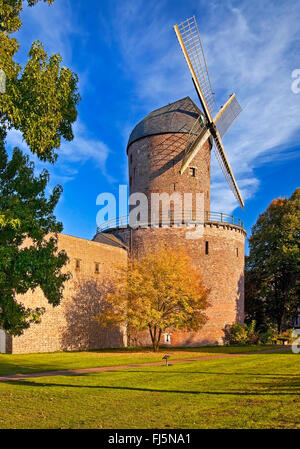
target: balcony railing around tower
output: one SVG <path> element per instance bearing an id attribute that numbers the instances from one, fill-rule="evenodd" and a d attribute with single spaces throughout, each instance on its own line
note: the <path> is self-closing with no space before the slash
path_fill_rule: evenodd
<path id="1" fill-rule="evenodd" d="M 193 211 L 186 211 L 184 213 L 175 214 L 170 211 L 166 214 L 161 214 L 156 218 L 151 216 L 149 220 L 134 220 L 128 215 L 117 217 L 113 219 L 105 221 L 97 227 L 97 233 L 112 229 L 125 228 L 129 227 L 133 228 L 153 226 L 178 226 L 183 224 L 188 225 L 207 223 L 225 223 L 244 228 L 244 224 L 240 219 L 228 214 L 220 212 L 214 212 L 208 211 L 204 212 L 204 218 L 195 218 Z"/>

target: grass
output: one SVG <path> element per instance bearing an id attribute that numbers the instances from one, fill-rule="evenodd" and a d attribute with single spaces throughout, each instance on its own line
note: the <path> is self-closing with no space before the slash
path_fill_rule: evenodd
<path id="1" fill-rule="evenodd" d="M 112 366 L 128 364 L 144 363 L 154 361 L 160 361 L 166 352 L 171 353 L 173 359 L 184 359 L 204 356 L 209 354 L 222 353 L 229 353 L 250 352 L 263 349 L 274 348 L 274 346 L 247 346 L 225 347 L 216 346 L 196 348 L 162 348 L 159 353 L 153 353 L 150 349 L 138 348 L 132 348 L 86 352 L 76 352 L 62 353 L 64 352 L 48 353 L 15 355 L 5 354 L 0 354 L 0 375 L 17 374 L 25 374 L 29 373 L 82 368 L 89 368 L 105 366 Z"/>
<path id="2" fill-rule="evenodd" d="M 298 355 L 289 352 L 280 354 L 250 354 L 245 357 L 226 358 L 185 363 L 168 366 L 142 367 L 123 370 L 72 376 L 59 376 L 0 382 L 0 428 L 187 428 L 300 428 L 300 386 L 299 365 L 300 359 Z M 116 358 L 126 355 L 117 353 Z M 55 353 L 49 357 L 62 356 Z"/>

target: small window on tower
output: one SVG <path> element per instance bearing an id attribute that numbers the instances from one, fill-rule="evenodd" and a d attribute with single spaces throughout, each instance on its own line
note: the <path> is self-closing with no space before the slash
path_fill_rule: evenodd
<path id="1" fill-rule="evenodd" d="M 167 344 L 171 344 L 171 334 L 169 333 L 165 333 L 164 336 L 164 343 Z"/>
<path id="2" fill-rule="evenodd" d="M 130 175 L 129 183 L 131 187 L 132 184 L 132 177 Z"/>
<path id="3" fill-rule="evenodd" d="M 130 158 L 130 164 L 132 164 L 132 159 L 133 161 L 132 155 L 131 153 Z"/>
<path id="4" fill-rule="evenodd" d="M 75 268 L 76 270 L 80 270 L 80 259 L 76 259 L 75 262 Z"/>
<path id="5" fill-rule="evenodd" d="M 189 167 L 189 173 L 191 177 L 196 177 L 196 167 Z"/>
<path id="6" fill-rule="evenodd" d="M 237 258 L 239 256 L 239 252 L 237 247 L 236 249 L 236 254 Z"/>
<path id="7" fill-rule="evenodd" d="M 209 243 L 207 240 L 205 243 L 205 254 L 208 255 L 209 253 Z"/>
<path id="8" fill-rule="evenodd" d="M 99 263 L 95 263 L 95 273 L 98 274 L 99 272 Z"/>

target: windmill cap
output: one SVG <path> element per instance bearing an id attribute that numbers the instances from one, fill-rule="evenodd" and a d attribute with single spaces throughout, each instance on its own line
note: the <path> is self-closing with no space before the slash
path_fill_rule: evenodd
<path id="1" fill-rule="evenodd" d="M 137 124 L 130 135 L 127 147 L 127 152 L 129 146 L 134 142 L 146 136 L 163 134 L 168 133 L 189 133 L 198 117 L 203 114 L 190 97 L 186 97 L 176 101 L 153 111 Z M 195 125 L 193 132 L 196 136 L 199 132 L 199 127 Z"/>

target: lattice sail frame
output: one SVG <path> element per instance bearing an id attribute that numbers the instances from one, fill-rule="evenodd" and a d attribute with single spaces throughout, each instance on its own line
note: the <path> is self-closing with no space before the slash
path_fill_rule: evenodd
<path id="1" fill-rule="evenodd" d="M 205 57 L 196 20 L 194 15 L 193 17 L 186 20 L 178 25 L 178 29 L 189 58 L 194 70 L 202 92 L 205 98 L 206 103 L 211 115 L 213 115 L 215 108 L 215 98 L 211 83 L 209 76 Z"/>
<path id="2" fill-rule="evenodd" d="M 230 187 L 242 208 L 245 206 L 225 152 L 221 137 L 221 132 L 223 136 L 231 124 L 237 117 L 241 111 L 241 109 L 236 99 L 234 93 L 226 103 L 226 107 L 222 107 L 213 120 L 212 115 L 215 108 L 215 100 L 208 72 L 207 66 L 195 16 L 177 25 L 173 26 L 192 76 L 193 81 L 204 111 L 208 121 L 207 128 L 211 134 L 215 142 L 214 149 L 222 170 L 227 180 Z M 198 138 L 196 138 L 195 142 L 191 144 L 184 158 L 180 172 L 183 173 L 190 161 L 199 150 L 199 147 L 197 142 Z"/>
<path id="3" fill-rule="evenodd" d="M 214 123 L 215 123 L 219 133 L 221 137 L 223 137 L 236 118 L 238 117 L 242 110 L 242 109 L 237 100 L 234 93 L 230 98 L 233 97 L 232 99 L 221 115 L 214 118 Z"/>

